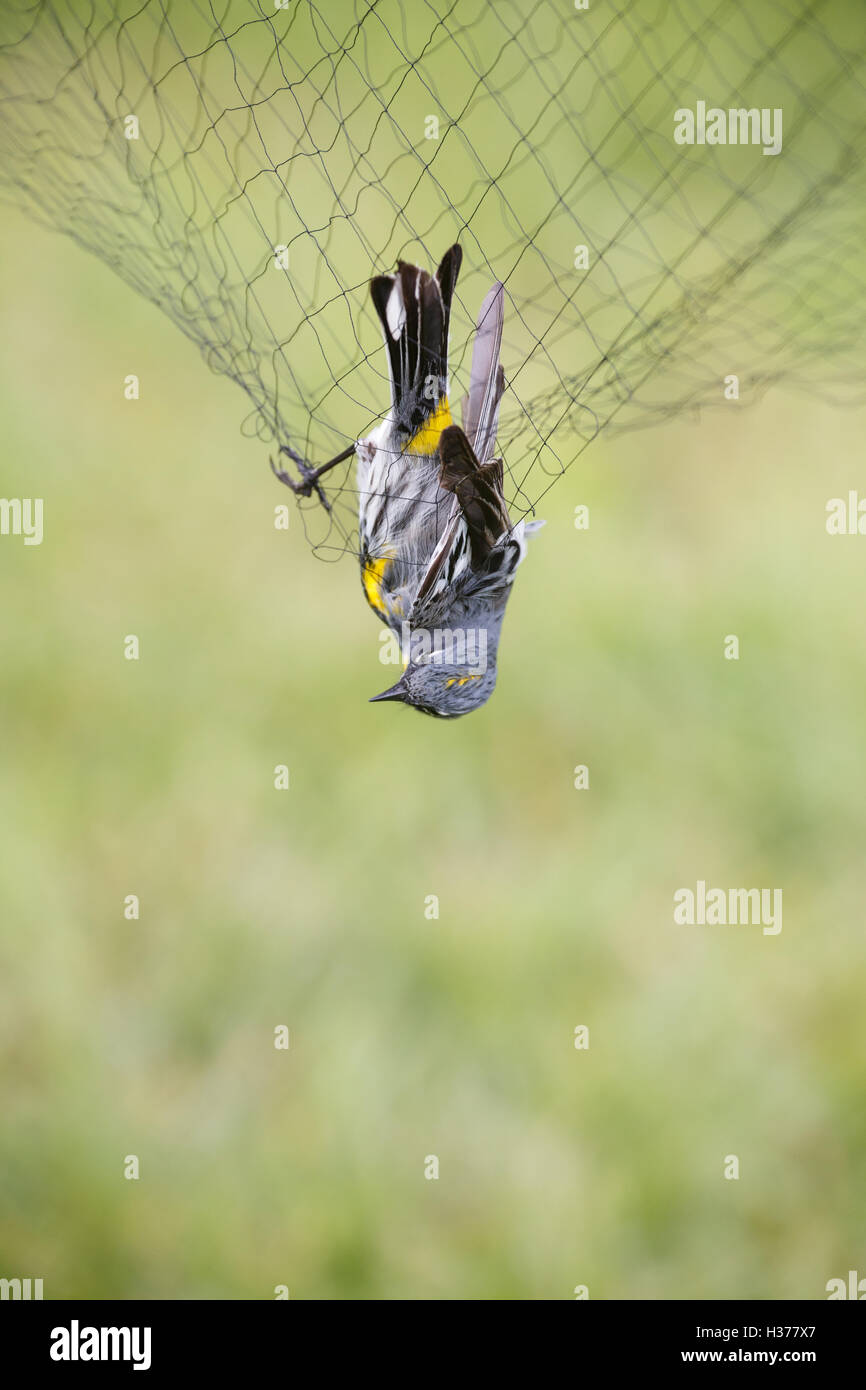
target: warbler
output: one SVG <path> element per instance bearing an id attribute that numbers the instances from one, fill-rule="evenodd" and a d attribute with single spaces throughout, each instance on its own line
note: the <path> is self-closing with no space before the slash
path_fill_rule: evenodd
<path id="1" fill-rule="evenodd" d="M 363 592 L 372 609 L 400 639 L 405 669 L 397 683 L 372 701 L 399 701 L 436 718 L 457 718 L 486 703 L 496 685 L 498 645 L 505 609 L 517 569 L 525 557 L 527 539 L 543 522 L 510 521 L 503 490 L 503 462 L 494 453 L 504 375 L 499 358 L 504 318 L 504 286 L 496 281 L 485 298 L 476 323 L 468 392 L 462 402 L 462 427 L 454 423 L 449 400 L 448 357 L 450 311 L 463 254 L 457 243 L 446 252 L 434 274 L 400 261 L 395 274 L 377 276 L 370 282 L 372 300 L 382 326 L 388 358 L 391 396 L 390 409 L 375 429 L 328 463 L 312 470 L 289 446 L 281 447 L 299 465 L 301 483 L 275 468 L 278 478 L 307 497 L 314 488 L 327 506 L 319 479 L 330 468 L 356 454 L 359 501 L 359 549 Z"/>

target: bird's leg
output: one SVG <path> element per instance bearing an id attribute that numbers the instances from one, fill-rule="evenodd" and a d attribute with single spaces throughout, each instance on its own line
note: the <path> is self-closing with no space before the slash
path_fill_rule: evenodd
<path id="1" fill-rule="evenodd" d="M 300 482 L 291 477 L 289 473 L 275 465 L 273 459 L 270 460 L 271 468 L 277 478 L 299 496 L 310 497 L 314 490 L 326 510 L 330 511 L 330 505 L 320 484 L 319 479 L 332 468 L 345 461 L 355 453 L 355 445 L 353 442 L 349 447 L 331 460 L 314 469 L 310 468 L 303 458 L 287 444 L 279 445 L 279 453 L 287 455 L 296 465 L 301 478 Z"/>

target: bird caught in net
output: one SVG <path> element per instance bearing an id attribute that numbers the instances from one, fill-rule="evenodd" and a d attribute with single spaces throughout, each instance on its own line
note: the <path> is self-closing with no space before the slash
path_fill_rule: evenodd
<path id="1" fill-rule="evenodd" d="M 845 400 L 859 398 L 864 290 L 861 216 L 864 194 L 866 11 L 860 0 L 765 0 L 747 7 L 702 0 L 305 0 L 5 0 L 0 17 L 0 196 L 89 249 L 163 311 L 248 398 L 245 431 L 305 469 L 343 457 L 299 503 L 309 541 L 324 559 L 359 550 L 356 444 L 384 422 L 390 403 L 389 371 L 369 282 L 403 263 L 433 269 L 447 246 L 461 244 L 464 264 L 450 309 L 452 396 L 468 392 L 478 309 L 493 282 L 503 285 L 502 395 L 497 449 L 511 518 L 524 518 L 603 428 L 636 428 L 720 401 L 726 373 L 736 372 L 743 399 L 782 379 Z"/>

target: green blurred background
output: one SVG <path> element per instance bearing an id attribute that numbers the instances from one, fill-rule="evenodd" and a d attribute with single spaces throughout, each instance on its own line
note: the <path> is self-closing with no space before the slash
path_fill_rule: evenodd
<path id="1" fill-rule="evenodd" d="M 866 539 L 826 535 L 825 501 L 866 485 L 861 449 L 866 417 L 782 391 L 647 433 L 600 439 L 545 499 L 546 528 L 533 546 L 509 607 L 496 696 L 483 711 L 453 725 L 365 700 L 390 682 L 351 559 L 330 566 L 312 557 L 295 516 L 287 535 L 274 529 L 272 508 L 288 499 L 268 473 L 266 448 L 239 437 L 242 398 L 159 313 L 72 245 L 8 213 L 1 228 L 3 495 L 45 497 L 44 545 L 0 540 L 3 594 L 2 1090 L 0 1275 L 44 1277 L 46 1298 L 270 1298 L 281 1283 L 298 1299 L 563 1299 L 582 1283 L 594 1298 L 824 1298 L 826 1280 L 866 1266 L 864 1234 L 864 657 L 862 603 Z M 696 882 L 784 889 L 784 930 L 675 926 L 672 893 Z M 740 636 L 740 661 L 722 659 L 726 634 Z M 275 1025 L 290 1026 L 291 1051 L 274 1050 Z M 127 633 L 140 637 L 140 662 L 122 658 Z M 140 401 L 122 398 L 128 372 L 141 379 Z M 123 1179 L 125 1155 L 139 1155 L 140 1181 Z M 739 1155 L 740 1181 L 723 1179 L 725 1155 Z M 290 791 L 272 786 L 277 763 L 291 768 Z M 590 790 L 573 789 L 576 764 L 590 766 Z M 140 921 L 123 918 L 129 893 L 141 895 Z M 590 506 L 590 530 L 573 528 L 576 504 Z M 590 1050 L 574 1050 L 575 1025 L 590 1027 Z M 439 1156 L 439 1181 L 424 1179 L 428 1154 Z M 426 895 L 439 895 L 439 920 L 425 918 Z"/>

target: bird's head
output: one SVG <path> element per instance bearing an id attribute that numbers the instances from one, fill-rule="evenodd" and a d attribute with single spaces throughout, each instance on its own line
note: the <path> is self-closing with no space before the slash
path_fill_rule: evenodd
<path id="1" fill-rule="evenodd" d="M 488 700 L 496 684 L 496 665 L 491 661 L 481 673 L 466 666 L 427 661 L 418 663 L 410 662 L 399 681 L 391 688 L 372 698 L 371 702 L 398 701 L 411 706 L 423 713 L 440 718 L 455 718 L 476 710 Z"/>

